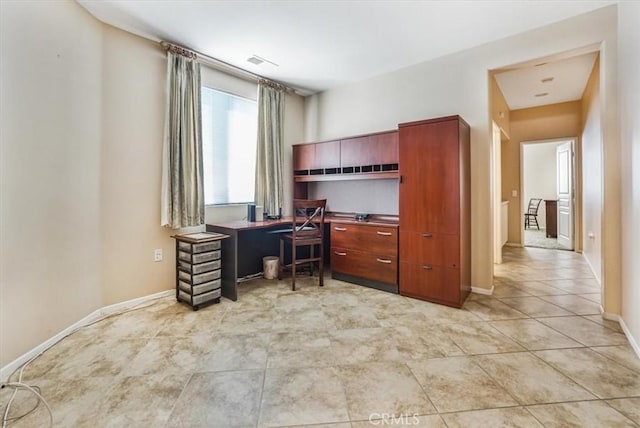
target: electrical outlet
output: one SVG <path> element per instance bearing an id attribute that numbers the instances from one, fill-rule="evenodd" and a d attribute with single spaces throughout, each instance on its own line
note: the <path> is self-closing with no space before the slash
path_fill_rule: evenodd
<path id="1" fill-rule="evenodd" d="M 163 260 L 163 250 L 161 249 L 155 249 L 154 252 L 154 262 L 159 262 Z"/>

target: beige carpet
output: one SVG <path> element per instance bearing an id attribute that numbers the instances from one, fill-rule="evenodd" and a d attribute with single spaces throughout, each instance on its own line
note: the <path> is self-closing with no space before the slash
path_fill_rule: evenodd
<path id="1" fill-rule="evenodd" d="M 524 245 L 528 247 L 533 247 L 551 249 L 555 249 L 568 250 L 559 244 L 556 238 L 546 238 L 546 229 L 525 229 L 524 240 Z"/>

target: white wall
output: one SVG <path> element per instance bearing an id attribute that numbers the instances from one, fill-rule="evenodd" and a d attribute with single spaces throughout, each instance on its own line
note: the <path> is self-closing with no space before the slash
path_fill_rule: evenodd
<path id="1" fill-rule="evenodd" d="M 558 143 L 534 143 L 523 145 L 523 196 L 522 200 L 523 204 L 523 212 L 527 212 L 529 201 L 532 198 L 538 198 L 543 199 L 540 205 L 537 218 L 540 228 L 546 228 L 546 209 L 544 200 L 557 200 L 557 172 L 556 149 Z"/>
<path id="2" fill-rule="evenodd" d="M 101 23 L 73 1 L 50 2 L 5 2 L 1 8 L 1 29 L 0 185 L 0 367 L 4 366 L 100 307 L 170 289 L 175 286 L 174 242 L 170 237 L 175 231 L 160 227 L 160 174 L 164 116 L 166 55 L 158 44 Z M 300 96 L 287 94 L 285 112 L 285 147 L 303 141 L 304 103 Z M 207 209 L 207 222 L 240 219 L 246 215 L 246 207 Z M 285 160 L 285 197 L 291 200 L 291 156 L 289 148 Z M 156 247 L 164 249 L 164 261 L 153 263 L 153 251 Z"/>
<path id="3" fill-rule="evenodd" d="M 622 236 L 622 318 L 629 331 L 635 339 L 636 351 L 640 356 L 640 262 L 640 192 L 640 26 L 640 2 L 621 2 L 619 18 L 619 46 L 620 64 L 619 68 L 620 108 L 620 130 L 622 146 L 622 227 L 624 232 Z"/>
<path id="4" fill-rule="evenodd" d="M 384 179 L 382 180 L 364 180 L 342 181 L 309 183 L 309 197 L 320 199 L 327 199 L 327 207 L 328 211 L 345 212 L 357 212 L 375 214 L 398 215 L 398 179 Z"/>
<path id="5" fill-rule="evenodd" d="M 582 230 L 583 236 L 583 254 L 598 281 L 602 282 L 602 231 L 603 171 L 602 110 L 601 106 L 599 61 L 598 59 L 586 87 L 582 101 L 582 118 L 583 126 L 581 138 L 582 144 L 582 180 L 583 196 L 582 200 L 583 222 Z"/>
<path id="6" fill-rule="evenodd" d="M 0 32 L 2 59 L 0 63 L 0 172 L 0 368 L 101 306 L 100 175 L 102 48 L 102 25 L 74 2 L 3 2 L 0 11 Z"/>
<path id="7" fill-rule="evenodd" d="M 605 196 L 605 205 L 613 217 L 619 210 L 619 195 L 615 189 L 619 167 L 616 105 L 616 7 L 612 6 L 548 26 L 435 60 L 419 64 L 363 81 L 349 84 L 310 97 L 306 104 L 306 137 L 308 141 L 323 140 L 394 128 L 398 123 L 459 113 L 471 126 L 472 228 L 472 286 L 490 289 L 492 284 L 492 230 L 490 196 L 490 145 L 489 82 L 486 71 L 598 43 L 604 42 L 603 70 L 607 78 L 605 86 L 605 123 L 603 129 L 605 140 L 605 166 L 611 175 L 605 177 L 605 184 L 611 183 L 611 191 Z M 616 274 L 619 270 L 618 255 L 611 258 L 610 275 L 612 289 L 617 288 Z M 620 303 L 613 294 L 604 301 L 610 311 L 618 312 Z M 619 226 L 612 221 L 608 231 L 612 241 L 619 237 Z"/>

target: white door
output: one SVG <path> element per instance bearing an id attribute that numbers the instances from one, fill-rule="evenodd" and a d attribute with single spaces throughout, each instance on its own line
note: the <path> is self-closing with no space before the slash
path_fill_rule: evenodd
<path id="1" fill-rule="evenodd" d="M 573 143 L 571 141 L 558 145 L 556 150 L 557 164 L 557 239 L 559 244 L 565 248 L 572 250 L 574 246 L 573 241 L 573 156 Z"/>

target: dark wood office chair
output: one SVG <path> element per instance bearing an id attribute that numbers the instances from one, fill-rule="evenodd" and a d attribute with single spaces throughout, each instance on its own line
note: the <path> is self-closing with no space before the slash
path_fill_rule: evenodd
<path id="1" fill-rule="evenodd" d="M 538 210 L 542 199 L 535 198 L 531 198 L 528 207 L 527 211 L 524 215 L 525 224 L 524 227 L 525 229 L 529 228 L 533 223 L 540 231 L 539 225 L 537 220 Z"/>
<path id="2" fill-rule="evenodd" d="M 318 262 L 319 266 L 319 285 L 323 286 L 323 261 L 324 249 L 323 243 L 324 235 L 324 222 L 326 203 L 326 199 L 320 200 L 310 200 L 294 199 L 293 204 L 294 220 L 293 222 L 292 233 L 283 235 L 280 241 L 279 272 L 278 278 L 281 279 L 283 271 L 285 258 L 284 259 L 285 241 L 291 245 L 292 259 L 291 267 L 292 273 L 292 290 L 295 290 L 295 285 L 297 266 L 308 263 L 311 265 L 311 275 L 313 275 L 313 263 Z M 301 246 L 305 246 L 309 247 L 309 257 L 297 259 L 297 249 Z M 316 256 L 315 249 L 316 244 L 319 246 L 319 251 Z"/>

